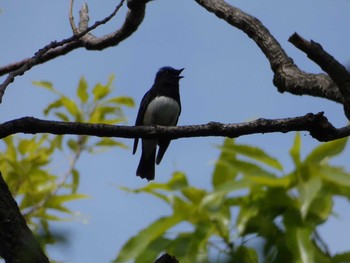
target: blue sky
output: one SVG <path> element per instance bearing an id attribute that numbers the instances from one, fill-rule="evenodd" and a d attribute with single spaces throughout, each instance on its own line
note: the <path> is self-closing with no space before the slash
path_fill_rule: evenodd
<path id="1" fill-rule="evenodd" d="M 107 81 L 109 74 L 115 74 L 115 96 L 126 95 L 133 97 L 138 104 L 144 94 L 151 86 L 157 69 L 166 65 L 185 69 L 181 83 L 182 113 L 178 125 L 199 124 L 215 121 L 226 123 L 241 122 L 258 118 L 281 118 L 303 115 L 307 113 L 323 111 L 335 126 L 345 126 L 347 122 L 342 110 L 342 106 L 323 99 L 279 93 L 272 83 L 272 74 L 267 60 L 255 44 L 245 34 L 209 13 L 194 1 L 182 0 L 157 0 L 148 4 L 145 19 L 135 34 L 117 46 L 103 51 L 86 51 L 81 49 L 42 65 L 37 66 L 23 76 L 19 77 L 8 88 L 3 99 L 0 117 L 1 122 L 24 116 L 42 117 L 42 109 L 54 98 L 47 92 L 32 86 L 31 81 L 47 80 L 53 82 L 56 88 L 68 95 L 75 96 L 75 88 L 80 77 L 84 75 L 90 85 Z M 69 247 L 56 247 L 49 250 L 55 259 L 71 262 L 106 262 L 113 259 L 124 242 L 155 219 L 171 211 L 162 204 L 150 196 L 128 194 L 118 190 L 116 186 L 126 186 L 132 188 L 143 186 L 147 183 L 134 175 L 139 159 L 139 153 L 133 157 L 130 150 L 116 149 L 97 155 L 83 155 L 77 166 L 82 175 L 80 192 L 90 195 L 89 199 L 72 203 L 70 207 L 81 214 L 73 222 L 54 224 L 57 229 L 67 231 L 73 239 Z M 255 16 L 265 25 L 302 70 L 317 73 L 322 71 L 304 55 L 287 41 L 289 36 L 295 32 L 304 37 L 318 42 L 337 59 L 344 63 L 350 63 L 349 49 L 350 37 L 348 33 L 350 2 L 346 0 L 245 1 L 239 0 L 228 2 Z M 0 33 L 2 37 L 0 55 L 2 65 L 32 56 L 37 50 L 53 40 L 59 40 L 71 36 L 68 18 L 69 1 L 48 1 L 43 0 L 27 1 L 12 0 L 0 2 Z M 184 171 L 195 186 L 208 188 L 214 161 L 220 152 L 214 147 L 222 142 L 222 138 L 194 138 L 173 141 L 160 166 L 156 166 L 156 180 L 162 182 L 167 181 L 175 169 Z M 239 143 L 247 143 L 259 146 L 280 159 L 288 171 L 292 166 L 288 154 L 294 135 L 290 134 L 253 135 L 238 139 Z M 350 218 L 349 205 L 345 200 L 337 200 L 336 205 L 337 218 L 333 217 L 327 226 L 323 227 L 322 233 L 330 245 L 331 251 L 342 251 L 348 248 L 343 229 L 349 227 Z M 91 22 L 104 18 L 112 11 L 116 1 L 107 0 L 102 1 L 88 1 Z M 94 32 L 97 36 L 114 30 L 124 18 L 124 10 L 110 23 Z M 302 133 L 304 155 L 318 143 L 306 133 Z M 137 112 L 137 108 L 125 110 L 129 125 L 133 125 Z M 341 164 L 348 164 L 349 148 L 343 156 L 337 161 Z M 75 1 L 75 18 L 82 1 Z M 132 146 L 132 140 L 123 140 L 127 145 Z M 99 243 L 98 253 L 94 250 Z M 61 163 L 68 159 L 64 156 Z"/>

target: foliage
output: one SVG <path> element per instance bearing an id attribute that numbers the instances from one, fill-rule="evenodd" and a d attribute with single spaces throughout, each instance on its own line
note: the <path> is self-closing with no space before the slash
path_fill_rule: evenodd
<path id="1" fill-rule="evenodd" d="M 125 148 L 125 145 L 111 138 L 103 138 L 93 139 L 86 136 L 51 136 L 46 135 L 31 136 L 30 138 L 9 136 L 3 140 L 4 149 L 0 154 L 0 169 L 8 185 L 29 225 L 40 237 L 43 246 L 61 239 L 61 237 L 50 231 L 50 221 L 57 220 L 67 220 L 66 216 L 73 216 L 73 212 L 66 206 L 67 202 L 87 197 L 77 192 L 81 175 L 76 168 L 76 163 L 83 152 L 87 151 L 92 152 L 93 149 L 117 146 Z M 121 107 L 134 107 L 134 101 L 128 97 L 110 97 L 113 90 L 113 75 L 106 84 L 99 83 L 90 90 L 85 79 L 81 77 L 77 89 L 77 102 L 60 93 L 54 88 L 52 83 L 46 81 L 34 82 L 36 86 L 45 88 L 56 95 L 57 99 L 48 105 L 44 111 L 45 116 L 52 114 L 64 121 L 73 121 L 115 124 L 126 121 Z M 59 167 L 58 171 L 53 171 L 52 164 L 54 157 L 59 152 L 64 152 L 71 157 L 66 168 Z"/>
<path id="2" fill-rule="evenodd" d="M 341 168 L 330 164 L 329 160 L 341 153 L 346 145 L 347 138 L 323 144 L 317 147 L 305 158 L 301 158 L 301 136 L 297 134 L 290 152 L 295 168 L 291 173 L 285 173 L 280 162 L 262 150 L 248 145 L 237 144 L 233 139 L 226 139 L 221 148 L 221 153 L 212 176 L 212 184 L 213 190 L 209 191 L 191 186 L 183 173 L 175 172 L 171 180 L 166 183 L 151 183 L 137 190 L 123 189 L 135 193 L 148 193 L 165 202 L 172 208 L 172 214 L 160 218 L 126 242 L 114 262 L 125 262 L 133 259 L 137 262 L 152 262 L 164 250 L 176 257 L 181 262 L 297 262 L 307 263 L 312 262 L 350 262 L 350 253 L 331 255 L 317 231 L 319 226 L 329 219 L 332 212 L 334 196 L 350 197 L 350 173 Z M 173 227 L 181 223 L 189 224 L 188 230 L 174 233 Z"/>

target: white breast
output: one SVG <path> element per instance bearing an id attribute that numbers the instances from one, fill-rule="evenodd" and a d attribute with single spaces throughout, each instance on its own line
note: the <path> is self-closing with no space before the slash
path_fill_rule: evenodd
<path id="1" fill-rule="evenodd" d="M 148 106 L 145 113 L 143 123 L 145 125 L 157 125 L 170 126 L 175 125 L 178 118 L 180 112 L 180 108 L 178 103 L 174 99 L 167 97 L 163 96 L 159 96 L 152 100 Z"/>

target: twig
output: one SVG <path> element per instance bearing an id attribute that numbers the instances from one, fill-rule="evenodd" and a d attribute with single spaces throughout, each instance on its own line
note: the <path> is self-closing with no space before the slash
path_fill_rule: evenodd
<path id="1" fill-rule="evenodd" d="M 49 50 L 53 50 L 58 47 L 63 46 L 70 43 L 75 43 L 78 39 L 82 37 L 99 26 L 106 23 L 115 16 L 115 15 L 119 10 L 123 4 L 125 0 L 121 0 L 119 4 L 117 5 L 115 9 L 110 15 L 105 18 L 101 20 L 96 22 L 85 30 L 66 39 L 64 39 L 58 42 L 53 40 L 52 42 L 36 52 L 34 56 L 26 61 L 22 66 L 13 71 L 9 73 L 8 77 L 5 80 L 0 86 L 0 103 L 1 103 L 5 91 L 8 85 L 14 81 L 15 77 L 22 75 L 29 70 L 35 65 L 39 64 L 41 62 L 42 58 Z M 76 42 L 77 46 L 80 44 Z"/>
<path id="2" fill-rule="evenodd" d="M 71 28 L 72 28 L 73 34 L 77 34 L 78 33 L 78 29 L 77 29 L 74 21 L 73 10 L 74 0 L 70 0 L 69 15 L 69 20 Z"/>
<path id="3" fill-rule="evenodd" d="M 142 23 L 145 13 L 145 8 L 147 3 L 152 0 L 128 0 L 128 6 L 129 10 L 127 13 L 125 20 L 123 24 L 119 29 L 112 33 L 99 38 L 89 35 L 89 38 L 85 36 L 84 41 L 75 41 L 67 44 L 62 47 L 58 47 L 54 49 L 50 49 L 47 53 L 43 55 L 38 64 L 43 63 L 55 58 L 66 54 L 78 48 L 84 47 L 90 50 L 101 50 L 104 48 L 114 46 L 124 40 L 137 30 L 138 26 Z M 0 76 L 9 73 L 18 69 L 28 62 L 32 58 L 28 58 L 21 61 L 9 64 L 0 68 Z"/>
<path id="4" fill-rule="evenodd" d="M 350 134 L 350 126 L 337 129 L 329 122 L 322 112 L 315 114 L 310 113 L 304 116 L 281 119 L 259 119 L 249 122 L 233 124 L 223 124 L 215 122 L 211 122 L 207 124 L 172 127 L 160 126 L 119 126 L 103 124 L 93 124 L 74 122 L 65 122 L 41 120 L 33 117 L 25 117 L 6 122 L 0 125 L 0 139 L 16 133 L 27 133 L 32 134 L 41 133 L 86 135 L 102 137 L 141 138 L 167 138 L 172 139 L 196 137 L 223 136 L 221 137 L 238 137 L 249 134 L 268 133 L 274 133 L 278 132 L 285 133 L 295 131 L 309 131 L 312 137 L 320 141 L 329 141 L 349 136 Z"/>

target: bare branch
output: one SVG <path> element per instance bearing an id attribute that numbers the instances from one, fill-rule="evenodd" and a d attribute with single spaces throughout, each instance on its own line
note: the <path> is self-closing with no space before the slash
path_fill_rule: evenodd
<path id="1" fill-rule="evenodd" d="M 13 83 L 15 77 L 23 74 L 34 66 L 48 61 L 59 56 L 65 55 L 75 49 L 82 47 L 92 50 L 100 50 L 111 46 L 115 46 L 135 32 L 143 20 L 145 12 L 146 3 L 151 0 L 128 0 L 128 6 L 129 10 L 126 16 L 124 23 L 119 30 L 116 31 L 101 38 L 97 38 L 92 35 L 87 33 L 93 30 L 99 26 L 108 22 L 119 11 L 125 0 L 121 0 L 111 15 L 102 20 L 95 22 L 96 23 L 85 30 L 76 34 L 71 37 L 58 42 L 54 41 L 38 51 L 32 58 L 28 58 L 16 63 L 10 64 L 0 68 L 0 76 L 9 73 L 8 77 L 5 80 L 0 87 L 0 104 L 6 88 L 12 81 Z M 71 8 L 70 9 L 70 23 L 74 23 Z M 81 28 L 76 29 L 75 25 L 72 27 L 73 31 L 79 31 Z"/>
<path id="2" fill-rule="evenodd" d="M 343 95 L 344 101 L 343 103 L 344 107 L 345 114 L 350 121 L 350 75 L 346 68 L 332 56 L 324 50 L 320 44 L 311 40 L 311 42 L 304 39 L 295 32 L 289 39 L 292 44 L 307 54 L 308 58 L 309 58 L 321 67 L 332 79 L 337 85 L 341 94 Z"/>
<path id="3" fill-rule="evenodd" d="M 295 131 L 309 131 L 312 137 L 320 141 L 329 141 L 349 136 L 350 134 L 350 126 L 338 129 L 333 126 L 322 113 L 314 114 L 310 113 L 304 116 L 291 118 L 270 120 L 271 119 L 259 119 L 249 122 L 233 124 L 223 124 L 215 122 L 211 122 L 207 124 L 172 127 L 162 126 L 119 126 L 103 124 L 93 124 L 74 122 L 65 122 L 41 120 L 33 117 L 25 117 L 6 122 L 0 125 L 0 139 L 16 133 L 27 133 L 31 134 L 42 133 L 48 133 L 60 135 L 65 134 L 86 135 L 102 137 L 141 138 L 166 138 L 173 139 L 195 137 L 207 137 L 211 136 L 234 137 L 239 137 L 245 135 L 261 133 L 273 133 L 278 132 L 285 133 Z"/>
<path id="4" fill-rule="evenodd" d="M 278 89 L 278 91 L 282 93 L 286 91 L 296 95 L 308 95 L 326 98 L 327 99 L 342 103 L 343 102 L 343 98 L 336 85 L 329 76 L 322 74 L 309 74 L 302 71 L 296 66 L 291 58 L 287 56 L 287 55 L 281 46 L 264 25 L 259 20 L 252 16 L 245 13 L 241 10 L 228 4 L 223 0 L 194 0 L 199 4 L 209 11 L 213 13 L 218 17 L 224 20 L 231 25 L 243 31 L 257 44 L 269 61 L 271 68 L 274 73 L 273 83 Z"/>
<path id="5" fill-rule="evenodd" d="M 13 82 L 16 76 L 22 75 L 36 65 L 42 63 L 44 55 L 48 53 L 48 51 L 56 50 L 57 47 L 60 47 L 70 51 L 69 46 L 75 47 L 79 46 L 79 39 L 85 35 L 92 30 L 93 30 L 99 26 L 106 23 L 116 14 L 123 4 L 125 0 L 121 0 L 120 4 L 116 7 L 112 14 L 104 19 L 96 22 L 92 26 L 81 32 L 66 39 L 62 40 L 58 42 L 57 41 L 53 41 L 37 52 L 35 54 L 32 58 L 28 59 L 26 63 L 22 66 L 14 71 L 10 72 L 8 76 L 5 80 L 0 86 L 0 103 L 2 102 L 2 98 L 6 89 L 9 84 Z"/>
<path id="6" fill-rule="evenodd" d="M 74 21 L 73 10 L 74 0 L 70 0 L 69 16 L 69 19 L 70 25 L 73 31 L 74 35 L 78 33 L 78 30 L 75 25 Z"/>

